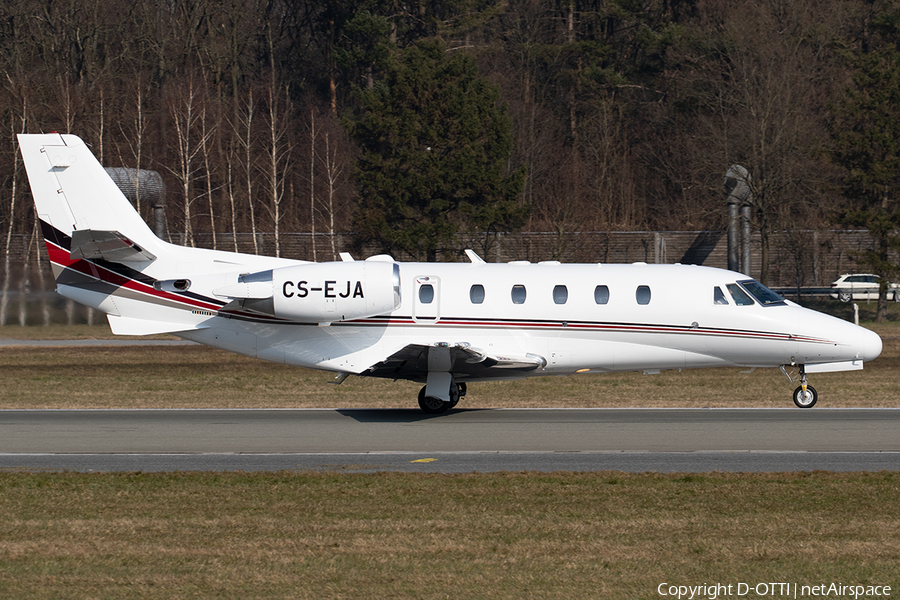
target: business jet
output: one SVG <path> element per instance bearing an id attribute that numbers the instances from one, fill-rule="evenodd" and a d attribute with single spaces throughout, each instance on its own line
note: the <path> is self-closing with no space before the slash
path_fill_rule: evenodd
<path id="1" fill-rule="evenodd" d="M 107 314 L 112 333 L 126 335 L 171 334 L 206 345 L 262 359 L 334 372 L 338 383 L 351 375 L 422 382 L 417 404 L 427 413 L 443 413 L 466 395 L 468 383 L 576 373 L 668 370 L 711 367 L 779 367 L 789 380 L 800 379 L 792 398 L 798 407 L 813 407 L 818 395 L 806 378 L 809 373 L 856 370 L 880 354 L 883 342 L 873 331 L 793 304 L 740 272 L 690 265 L 527 263 L 489 264 L 467 249 L 468 263 L 403 263 L 383 254 L 358 261 L 343 253 L 341 261 L 318 263 L 171 245 L 155 236 L 79 137 L 72 135 L 34 134 L 17 136 L 59 294 Z"/>

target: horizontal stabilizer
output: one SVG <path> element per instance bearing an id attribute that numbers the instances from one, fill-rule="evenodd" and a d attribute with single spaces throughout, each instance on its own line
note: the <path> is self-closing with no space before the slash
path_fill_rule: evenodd
<path id="1" fill-rule="evenodd" d="M 144 319 L 139 319 L 108 314 L 107 316 L 112 332 L 117 335 L 149 335 L 203 329 L 210 327 L 204 324 L 197 324 L 175 323 Z"/>
<path id="2" fill-rule="evenodd" d="M 140 247 L 118 231 L 109 231 L 86 229 L 74 231 L 72 235 L 70 256 L 71 260 L 88 259 L 100 259 L 112 262 L 148 262 L 156 259 L 155 255 Z"/>

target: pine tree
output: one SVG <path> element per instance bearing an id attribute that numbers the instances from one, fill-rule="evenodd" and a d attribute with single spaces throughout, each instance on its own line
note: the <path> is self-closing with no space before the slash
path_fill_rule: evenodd
<path id="1" fill-rule="evenodd" d="M 832 131 L 833 148 L 831 155 L 833 161 L 847 170 L 843 183 L 843 194 L 847 201 L 840 218 L 846 225 L 867 228 L 874 241 L 874 249 L 861 253 L 860 264 L 882 278 L 876 320 L 882 321 L 886 319 L 888 281 L 900 275 L 900 266 L 888 258 L 890 249 L 900 250 L 900 120 L 900 52 L 891 44 L 874 52 L 857 55 L 857 68 L 853 77 L 853 84 L 833 110 Z"/>
<path id="2" fill-rule="evenodd" d="M 525 171 L 506 173 L 512 142 L 506 110 L 498 106 L 499 92 L 478 75 L 474 60 L 463 53 L 448 53 L 442 43 L 431 41 L 412 46 L 393 56 L 383 75 L 372 87 L 357 91 L 362 111 L 350 127 L 361 150 L 355 173 L 361 194 L 353 223 L 359 245 L 374 244 L 389 252 L 405 252 L 419 259 L 434 260 L 439 254 L 458 251 L 455 234 L 463 230 L 508 231 L 521 226 L 528 211 L 518 203 Z"/>

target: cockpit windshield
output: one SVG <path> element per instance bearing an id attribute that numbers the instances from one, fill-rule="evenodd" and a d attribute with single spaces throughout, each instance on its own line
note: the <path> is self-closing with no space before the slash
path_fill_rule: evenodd
<path id="1" fill-rule="evenodd" d="M 745 280 L 738 282 L 760 305 L 766 306 L 785 305 L 785 299 L 762 284 L 755 280 Z"/>

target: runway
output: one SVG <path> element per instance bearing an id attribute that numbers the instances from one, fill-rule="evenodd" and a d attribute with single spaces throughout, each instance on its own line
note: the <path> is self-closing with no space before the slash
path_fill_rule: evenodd
<path id="1" fill-rule="evenodd" d="M 416 410 L 32 410 L 0 410 L 0 469 L 35 469 L 97 471 L 249 470 L 310 470 L 469 472 L 509 471 L 602 470 L 679 472 L 734 471 L 799 471 L 803 470 L 868 471 L 900 469 L 900 409 L 537 409 L 455 410 L 440 416 L 427 416 Z"/>

